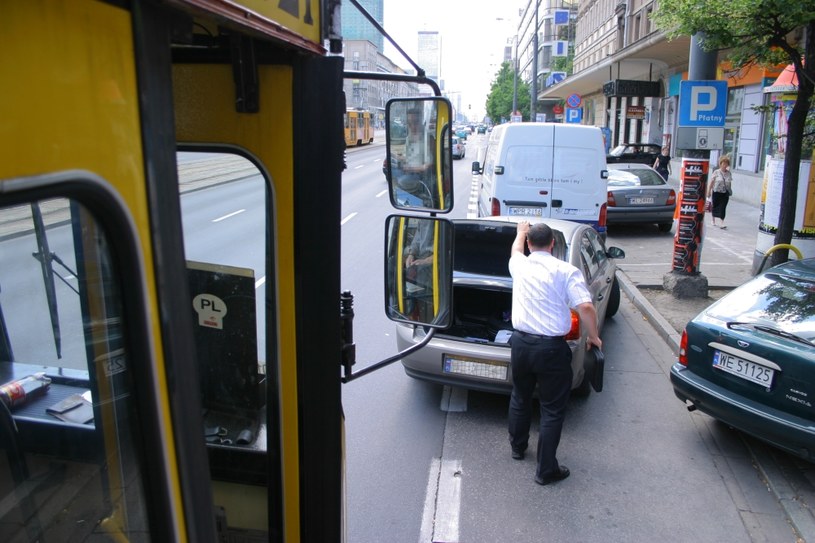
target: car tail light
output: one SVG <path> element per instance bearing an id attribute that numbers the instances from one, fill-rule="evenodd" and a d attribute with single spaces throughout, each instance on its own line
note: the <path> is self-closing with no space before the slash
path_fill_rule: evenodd
<path id="1" fill-rule="evenodd" d="M 580 330 L 580 321 L 578 313 L 573 309 L 571 309 L 571 326 L 568 334 L 565 339 L 568 340 L 576 340 L 580 339 L 581 335 Z"/>
<path id="2" fill-rule="evenodd" d="M 607 205 L 610 206 L 616 206 L 616 201 L 614 195 L 612 191 L 608 191 L 607 196 Z"/>
<path id="3" fill-rule="evenodd" d="M 491 212 L 492 216 L 500 216 L 500 203 L 499 199 L 495 198 L 494 197 L 491 201 Z"/>
<path id="4" fill-rule="evenodd" d="M 598 224 L 601 230 L 604 230 L 607 224 L 607 204 L 602 204 L 599 215 Z"/>
<path id="5" fill-rule="evenodd" d="M 666 205 L 675 205 L 676 201 L 676 194 L 674 190 L 671 190 L 669 195 L 667 201 Z"/>
<path id="6" fill-rule="evenodd" d="M 687 328 L 682 333 L 680 340 L 678 362 L 684 366 L 688 366 L 687 351 L 688 338 L 687 335 Z"/>

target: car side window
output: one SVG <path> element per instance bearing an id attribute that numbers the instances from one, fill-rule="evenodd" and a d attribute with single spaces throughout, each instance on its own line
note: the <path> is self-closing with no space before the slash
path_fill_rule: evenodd
<path id="1" fill-rule="evenodd" d="M 584 273 L 586 276 L 586 281 L 589 282 L 598 274 L 599 268 L 595 254 L 595 249 L 586 232 L 581 235 L 580 248 L 580 252 L 584 267 Z"/>
<path id="2" fill-rule="evenodd" d="M 602 241 L 595 231 L 589 230 L 587 233 L 589 240 L 594 250 L 594 257 L 598 267 L 598 269 L 604 269 L 607 264 L 608 258 Z"/>

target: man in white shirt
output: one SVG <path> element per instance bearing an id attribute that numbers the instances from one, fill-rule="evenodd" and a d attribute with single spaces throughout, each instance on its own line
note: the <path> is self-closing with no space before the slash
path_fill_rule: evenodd
<path id="1" fill-rule="evenodd" d="M 511 340 L 511 358 L 513 386 L 509 410 L 509 436 L 513 459 L 522 460 L 528 445 L 531 416 L 532 397 L 537 383 L 540 402 L 540 428 L 537 452 L 536 483 L 546 485 L 565 479 L 570 473 L 567 467 L 559 465 L 556 455 L 573 376 L 571 365 L 572 352 L 565 338 L 571 327 L 571 307 L 576 310 L 584 327 L 588 330 L 587 349 L 594 345 L 603 347 L 598 332 L 596 311 L 582 273 L 576 267 L 553 256 L 554 234 L 548 225 L 539 223 L 532 226 L 527 222 L 520 222 L 517 227 L 517 234 L 512 246 L 509 268 L 513 281 L 512 320 L 514 330 Z M 529 246 L 529 257 L 524 254 L 524 242 Z"/>

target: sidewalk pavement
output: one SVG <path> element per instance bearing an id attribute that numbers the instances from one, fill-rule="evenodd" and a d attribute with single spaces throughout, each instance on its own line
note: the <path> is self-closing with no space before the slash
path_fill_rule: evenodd
<path id="1" fill-rule="evenodd" d="M 754 252 L 760 211 L 754 206 L 731 199 L 727 209 L 727 229 L 723 230 L 711 227 L 709 215 L 706 220 L 700 272 L 708 278 L 709 298 L 678 299 L 662 289 L 663 277 L 670 269 L 672 243 L 666 243 L 665 253 L 651 256 L 656 265 L 627 265 L 625 260 L 619 261 L 617 276 L 622 290 L 673 351 L 678 354 L 681 333 L 686 323 L 717 299 L 752 278 L 752 254 L 745 254 L 751 246 Z M 774 496 L 802 541 L 815 542 L 815 465 L 797 459 L 740 432 L 742 439 L 768 489 Z"/>

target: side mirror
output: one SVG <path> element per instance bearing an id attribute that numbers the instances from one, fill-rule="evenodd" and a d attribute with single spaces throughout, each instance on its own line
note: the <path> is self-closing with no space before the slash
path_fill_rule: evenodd
<path id="1" fill-rule="evenodd" d="M 625 254 L 624 250 L 620 248 L 615 246 L 610 246 L 612 247 L 608 247 L 606 253 L 609 258 L 616 259 L 621 259 L 625 258 Z"/>
<path id="2" fill-rule="evenodd" d="M 446 213 L 452 210 L 453 202 L 452 134 L 451 127 L 452 106 L 446 98 L 436 97 L 411 99 L 392 99 L 387 103 L 386 112 L 386 164 L 391 204 L 399 209 Z"/>
<path id="3" fill-rule="evenodd" d="M 448 220 L 439 218 L 393 215 L 386 220 L 385 305 L 386 316 L 393 321 L 439 328 L 450 327 L 452 315 L 452 282 L 453 224 Z"/>
<path id="4" fill-rule="evenodd" d="M 479 162 L 475 160 L 472 164 L 471 168 L 473 174 L 477 174 L 478 175 L 482 174 L 482 170 Z"/>

